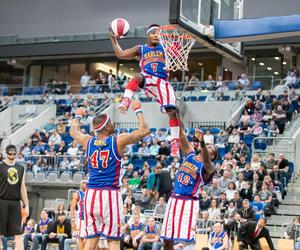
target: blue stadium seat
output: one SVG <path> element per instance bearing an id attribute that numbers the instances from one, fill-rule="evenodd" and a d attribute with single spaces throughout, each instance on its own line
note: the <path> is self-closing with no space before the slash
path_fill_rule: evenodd
<path id="1" fill-rule="evenodd" d="M 223 95 L 223 101 L 229 101 L 230 100 L 230 96 L 225 95 L 224 97 Z"/>
<path id="2" fill-rule="evenodd" d="M 228 89 L 231 90 L 236 90 L 238 85 L 236 81 L 228 81 Z"/>
<path id="3" fill-rule="evenodd" d="M 155 159 L 147 159 L 146 161 L 148 164 L 150 168 L 154 168 L 156 166 L 157 160 Z"/>
<path id="4" fill-rule="evenodd" d="M 262 88 L 262 82 L 260 81 L 254 81 L 251 86 L 252 90 L 257 90 L 261 88 Z"/>
<path id="5" fill-rule="evenodd" d="M 189 101 L 194 102 L 198 101 L 196 96 L 190 96 L 189 99 Z"/>
<path id="6" fill-rule="evenodd" d="M 221 129 L 219 128 L 214 127 L 210 128 L 210 133 L 213 134 L 217 134 L 221 132 Z"/>
<path id="7" fill-rule="evenodd" d="M 155 128 L 150 128 L 150 132 L 152 133 L 156 133 L 157 129 Z"/>
<path id="8" fill-rule="evenodd" d="M 199 96 L 198 99 L 198 101 L 203 102 L 206 100 L 207 96 Z"/>
<path id="9" fill-rule="evenodd" d="M 130 134 L 132 132 L 138 129 L 136 128 L 130 128 L 129 131 Z"/>
<path id="10" fill-rule="evenodd" d="M 161 131 L 165 133 L 168 133 L 169 129 L 170 128 L 160 128 Z"/>
<path id="11" fill-rule="evenodd" d="M 254 100 L 254 96 L 252 95 L 247 95 L 247 99 L 248 98 L 252 100 Z"/>
<path id="12" fill-rule="evenodd" d="M 289 172 L 292 173 L 294 172 L 294 163 L 290 162 L 289 163 Z"/>
<path id="13" fill-rule="evenodd" d="M 252 134 L 247 134 L 245 135 L 244 136 L 244 140 L 245 144 L 251 147 L 254 137 Z"/>
<path id="14" fill-rule="evenodd" d="M 218 153 L 220 158 L 223 159 L 226 153 L 226 152 L 225 148 L 218 148 Z"/>
<path id="15" fill-rule="evenodd" d="M 208 128 L 203 127 L 201 128 L 200 128 L 203 133 L 206 133 L 207 129 Z"/>
<path id="16" fill-rule="evenodd" d="M 119 129 L 117 127 L 115 130 L 115 134 L 119 134 Z"/>
<path id="17" fill-rule="evenodd" d="M 183 91 L 184 85 L 183 83 L 179 83 L 177 89 L 179 91 Z"/>
<path id="18" fill-rule="evenodd" d="M 264 150 L 267 148 L 267 144 L 265 143 L 259 142 L 255 142 L 255 146 L 254 144 L 255 149 Z"/>
<path id="19" fill-rule="evenodd" d="M 193 136 L 195 131 L 195 128 L 190 128 L 189 131 L 189 135 Z"/>
<path id="20" fill-rule="evenodd" d="M 134 144 L 133 146 L 132 144 L 132 151 L 133 153 L 137 153 L 139 148 L 139 145 L 138 144 Z"/>
<path id="21" fill-rule="evenodd" d="M 187 97 L 183 96 L 182 98 L 181 96 L 181 100 L 184 102 L 188 101 L 189 97 Z"/>
<path id="22" fill-rule="evenodd" d="M 90 132 L 90 126 L 89 125 L 85 125 L 81 127 L 84 128 L 87 134 L 91 133 Z"/>
<path id="23" fill-rule="evenodd" d="M 142 169 L 143 165 L 144 165 L 144 161 L 142 159 L 136 158 L 138 159 L 134 159 L 132 162 L 134 169 L 134 170 L 138 170 Z"/>

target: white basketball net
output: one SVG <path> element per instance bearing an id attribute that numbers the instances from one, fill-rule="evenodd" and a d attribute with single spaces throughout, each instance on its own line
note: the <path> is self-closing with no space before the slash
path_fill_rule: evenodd
<path id="1" fill-rule="evenodd" d="M 171 26 L 161 26 L 158 30 L 158 34 L 159 38 L 164 50 L 166 59 L 166 70 L 171 71 L 175 71 L 179 70 L 181 71 L 185 70 L 188 71 L 188 64 L 187 62 L 189 53 L 194 44 L 196 39 L 186 34 L 185 33 L 181 34 L 177 31 L 175 27 Z"/>

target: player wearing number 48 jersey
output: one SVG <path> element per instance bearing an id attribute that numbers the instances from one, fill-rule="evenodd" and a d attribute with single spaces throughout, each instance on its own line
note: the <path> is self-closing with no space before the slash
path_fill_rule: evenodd
<path id="1" fill-rule="evenodd" d="M 195 240 L 195 228 L 199 210 L 199 203 L 198 198 L 201 185 L 210 182 L 211 178 L 214 173 L 214 167 L 212 162 L 217 156 L 217 148 L 213 145 L 205 145 L 202 131 L 197 129 L 195 135 L 200 142 L 201 147 L 201 151 L 197 156 L 193 149 L 189 144 L 185 134 L 183 126 L 180 126 L 180 148 L 186 156 L 179 169 L 175 177 L 174 184 L 174 191 L 167 205 L 160 237 L 164 239 L 164 249 L 169 250 L 173 249 L 173 241 L 181 242 L 186 247 L 183 249 L 193 249 Z"/>
<path id="2" fill-rule="evenodd" d="M 162 109 L 166 111 L 169 117 L 169 125 L 171 129 L 171 156 L 179 156 L 179 144 L 178 140 L 179 136 L 179 119 L 176 106 L 176 98 L 174 90 L 168 79 L 168 73 L 166 70 L 166 60 L 164 50 L 158 38 L 158 33 L 159 25 L 153 24 L 149 26 L 147 33 L 147 44 L 143 45 L 138 45 L 126 50 L 122 50 L 112 32 L 110 32 L 110 35 L 113 48 L 117 57 L 121 59 L 126 59 L 128 60 L 138 58 L 140 62 L 141 73 L 136 73 L 129 82 L 126 87 L 123 98 L 119 107 L 120 111 L 123 112 L 127 111 L 133 95 L 138 88 L 143 88 L 148 96 L 155 98 L 159 103 Z"/>
<path id="3" fill-rule="evenodd" d="M 113 124 L 108 115 L 102 114 L 95 117 L 92 122 L 96 136 L 92 137 L 79 131 L 79 119 L 73 119 L 70 134 L 77 142 L 85 147 L 86 151 L 86 156 L 88 161 L 89 177 L 85 194 L 84 210 L 85 228 L 85 242 L 84 249 L 89 250 L 96 249 L 98 241 L 98 237 L 103 236 L 108 239 L 108 247 L 112 250 L 120 250 L 120 245 L 119 240 L 123 237 L 123 233 L 121 227 L 123 223 L 123 212 L 122 198 L 119 191 L 121 174 L 121 160 L 124 149 L 127 145 L 136 143 L 149 134 L 149 130 L 144 118 L 140 103 L 135 101 L 132 105 L 138 119 L 138 129 L 131 133 L 115 136 L 114 133 L 115 130 Z M 79 110 L 75 113 L 80 114 Z"/>

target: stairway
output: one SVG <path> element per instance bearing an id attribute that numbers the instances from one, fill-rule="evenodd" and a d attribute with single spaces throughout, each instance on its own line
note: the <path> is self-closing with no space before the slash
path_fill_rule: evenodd
<path id="1" fill-rule="evenodd" d="M 273 215 L 269 218 L 267 218 L 267 228 L 268 228 L 273 241 L 274 246 L 276 249 L 278 241 L 282 236 L 286 228 L 282 228 L 282 224 L 288 224 L 292 223 L 293 218 L 299 216 L 300 216 L 300 179 L 298 175 L 295 179 L 294 183 L 289 183 L 286 197 L 285 198 L 281 203 L 278 208 L 275 215 Z"/>

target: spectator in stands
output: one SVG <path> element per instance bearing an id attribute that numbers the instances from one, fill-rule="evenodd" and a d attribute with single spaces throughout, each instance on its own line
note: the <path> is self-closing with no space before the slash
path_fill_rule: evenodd
<path id="1" fill-rule="evenodd" d="M 211 90 L 215 88 L 216 84 L 216 83 L 213 78 L 212 75 L 209 75 L 208 78 L 208 80 L 202 83 L 202 88 L 204 89 Z"/>
<path id="2" fill-rule="evenodd" d="M 196 232 L 202 234 L 209 234 L 213 225 L 213 221 L 209 219 L 209 216 L 208 211 L 201 211 L 200 218 L 200 220 L 197 220 L 196 227 Z"/>
<path id="3" fill-rule="evenodd" d="M 198 87 L 200 82 L 198 78 L 197 78 L 195 74 L 192 74 L 192 75 L 189 81 L 188 80 L 188 84 L 184 86 L 184 90 L 187 91 L 191 91 Z"/>
<path id="4" fill-rule="evenodd" d="M 206 191 L 202 191 L 202 193 L 199 205 L 200 205 L 200 210 L 202 211 L 206 211 L 210 208 L 211 204 L 211 200 Z"/>
<path id="5" fill-rule="evenodd" d="M 221 212 L 221 216 L 223 217 L 224 216 L 227 209 L 229 205 L 229 202 L 226 196 L 226 192 L 221 192 L 220 197 L 218 200 L 219 207 Z"/>
<path id="6" fill-rule="evenodd" d="M 299 110 L 298 111 L 299 107 L 299 96 L 296 92 L 296 90 L 297 89 L 293 88 L 292 87 L 291 92 L 289 96 L 289 99 L 291 103 L 293 109 L 291 110 L 296 111 L 298 112 Z"/>
<path id="7" fill-rule="evenodd" d="M 275 137 L 280 133 L 279 128 L 275 123 L 275 121 L 273 120 L 271 120 L 269 125 L 268 126 L 266 130 L 266 135 L 270 137 Z"/>
<path id="8" fill-rule="evenodd" d="M 264 214 L 264 203 L 260 201 L 260 197 L 259 195 L 255 195 L 254 197 L 254 201 L 251 202 L 250 205 L 252 209 L 253 209 L 255 213 L 255 217 L 257 221 L 261 218 L 263 218 Z"/>
<path id="9" fill-rule="evenodd" d="M 246 181 L 244 180 L 244 176 L 243 172 L 240 172 L 238 175 L 238 177 L 236 181 L 235 182 L 236 188 L 239 192 L 242 188 L 242 184 Z"/>
<path id="10" fill-rule="evenodd" d="M 61 119 L 59 119 L 57 126 L 57 132 L 61 135 L 65 134 L 66 130 L 66 126 L 65 125 Z"/>
<path id="11" fill-rule="evenodd" d="M 142 188 L 146 188 L 147 184 L 147 181 L 150 171 L 149 169 L 145 169 L 143 173 L 140 178 L 140 187 Z M 147 162 L 146 163 L 147 165 Z"/>
<path id="12" fill-rule="evenodd" d="M 248 121 L 248 123 L 251 119 L 251 117 L 247 109 L 245 109 L 242 116 L 240 117 L 239 124 L 242 125 L 244 121 Z"/>
<path id="13" fill-rule="evenodd" d="M 214 136 L 210 133 L 210 129 L 208 128 L 207 127 L 206 132 L 204 136 L 204 142 L 207 144 L 214 144 Z"/>
<path id="14" fill-rule="evenodd" d="M 133 177 L 128 180 L 128 184 L 130 188 L 130 189 L 135 190 L 139 189 L 141 183 L 140 178 L 138 174 L 138 171 L 134 171 L 133 176 Z"/>
<path id="15" fill-rule="evenodd" d="M 237 126 L 235 120 L 231 120 L 230 126 L 226 128 L 226 132 L 230 135 L 235 128 L 237 131 L 238 127 L 238 124 Z"/>
<path id="16" fill-rule="evenodd" d="M 59 250 L 63 250 L 64 248 L 64 240 L 67 238 L 71 238 L 71 225 L 69 221 L 67 220 L 64 212 L 58 214 L 58 220 L 49 224 L 47 231 L 47 234 L 45 234 L 42 240 L 41 250 L 46 250 L 47 243 L 50 242 L 54 242 L 59 243 Z"/>
<path id="17" fill-rule="evenodd" d="M 275 155 L 274 153 L 269 153 L 266 160 L 265 159 L 265 163 L 264 161 L 267 170 L 272 170 L 274 165 L 276 164 Z"/>
<path id="18" fill-rule="evenodd" d="M 292 224 L 289 225 L 284 233 L 284 236 L 285 238 L 294 240 L 294 244 L 295 250 L 299 250 L 300 248 L 300 226 L 299 217 L 294 217 L 293 220 Z"/>
<path id="19" fill-rule="evenodd" d="M 245 167 L 247 162 L 244 155 L 239 155 L 239 153 L 236 155 L 238 156 L 237 161 L 237 170 L 242 171 Z"/>
<path id="20" fill-rule="evenodd" d="M 266 210 L 269 210 L 265 212 L 267 213 L 265 214 L 271 214 L 272 208 L 272 196 L 273 198 L 272 192 L 268 190 L 268 187 L 266 183 L 264 181 L 262 184 L 262 188 L 260 192 L 259 193 L 260 199 L 264 204 Z"/>
<path id="21" fill-rule="evenodd" d="M 160 146 L 159 147 L 157 139 L 153 138 L 152 140 L 152 144 L 149 148 L 149 155 L 154 156 L 156 157 L 158 154 Z"/>
<path id="22" fill-rule="evenodd" d="M 218 206 L 216 198 L 215 200 L 214 198 L 211 202 L 211 207 L 208 209 L 209 219 L 214 220 L 219 219 L 217 218 L 221 216 L 221 211 L 219 207 Z"/>
<path id="23" fill-rule="evenodd" d="M 241 208 L 237 211 L 240 215 L 243 220 L 250 221 L 255 221 L 255 214 L 254 210 L 250 207 L 250 203 L 248 199 L 244 199 L 243 202 L 243 207 Z"/>
<path id="24" fill-rule="evenodd" d="M 279 158 L 276 163 L 276 165 L 278 165 L 280 170 L 285 168 L 285 167 L 289 166 L 289 161 L 285 159 L 285 158 L 284 154 L 279 154 Z"/>
<path id="25" fill-rule="evenodd" d="M 64 156 L 62 160 L 59 164 L 58 172 L 59 170 L 61 174 L 63 172 L 69 170 L 69 164 L 70 164 L 67 156 Z"/>
<path id="26" fill-rule="evenodd" d="M 263 181 L 266 175 L 268 174 L 265 168 L 264 164 L 260 164 L 258 168 L 258 169 L 255 170 L 259 177 L 259 180 Z"/>
<path id="27" fill-rule="evenodd" d="M 230 201 L 229 202 L 228 207 L 226 211 L 225 210 L 224 218 L 233 218 L 235 214 L 237 209 L 234 204 L 234 202 Z"/>
<path id="28" fill-rule="evenodd" d="M 285 127 L 286 121 L 287 123 L 287 118 L 286 114 L 283 110 L 281 105 L 278 105 L 277 110 L 276 109 L 273 113 L 273 119 L 275 122 L 275 123 L 278 127 L 281 134 L 283 133 Z"/>
<path id="29" fill-rule="evenodd" d="M 267 111 L 263 117 L 262 116 L 262 121 L 266 124 L 270 123 L 270 122 L 273 118 L 273 111 L 271 109 L 267 109 Z"/>
<path id="30" fill-rule="evenodd" d="M 64 155 L 66 151 L 65 142 L 63 141 L 61 141 L 59 145 L 59 146 L 56 151 L 57 155 Z"/>
<path id="31" fill-rule="evenodd" d="M 167 144 L 163 141 L 161 141 L 160 144 L 159 153 L 158 151 L 158 156 L 164 155 L 165 156 L 169 156 L 170 154 L 170 148 L 165 145 Z"/>
<path id="32" fill-rule="evenodd" d="M 149 197 L 154 198 L 156 201 L 158 198 L 158 191 L 160 180 L 159 176 L 161 171 L 161 166 L 158 162 L 154 169 L 154 172 L 151 172 L 149 175 L 147 182 L 147 188 Z"/>
<path id="33" fill-rule="evenodd" d="M 248 89 L 250 87 L 250 83 L 249 79 L 248 79 L 246 74 L 244 73 L 242 74 L 241 75 L 241 76 L 238 80 L 239 84 L 239 88 L 244 89 Z"/>
<path id="34" fill-rule="evenodd" d="M 242 170 L 242 172 L 244 176 L 244 180 L 250 182 L 254 181 L 253 180 L 254 171 L 251 168 L 251 166 L 249 162 L 246 162 L 244 170 Z"/>
<path id="35" fill-rule="evenodd" d="M 35 228 L 35 224 L 36 224 L 34 220 L 33 219 L 29 219 L 24 229 L 23 238 L 24 246 L 24 250 L 27 250 L 28 248 L 28 241 L 32 241 L 32 235 L 34 234 Z"/>
<path id="36" fill-rule="evenodd" d="M 255 122 L 255 124 L 251 129 L 252 134 L 255 136 L 261 136 L 263 133 L 263 129 L 259 122 Z"/>
<path id="37" fill-rule="evenodd" d="M 168 168 L 170 172 L 171 181 L 173 182 L 177 173 L 178 169 L 177 165 L 175 161 L 172 161 L 170 166 L 168 166 Z"/>
<path id="38" fill-rule="evenodd" d="M 286 86 L 290 88 L 295 87 L 297 80 L 296 74 L 294 72 L 290 72 L 282 81 L 284 81 L 285 86 Z"/>
<path id="39" fill-rule="evenodd" d="M 228 171 L 224 171 L 223 175 L 219 180 L 219 185 L 222 190 L 226 190 L 229 185 L 229 184 L 231 181 L 229 177 L 229 175 Z"/>
<path id="40" fill-rule="evenodd" d="M 57 127 L 55 123 L 55 119 L 53 118 L 52 117 L 46 125 L 45 125 L 44 129 L 46 132 L 50 132 L 54 131 Z"/>
<path id="41" fill-rule="evenodd" d="M 43 154 L 45 154 L 45 148 L 43 143 L 41 142 L 43 141 L 38 141 L 37 145 L 33 147 L 32 151 L 32 155 Z"/>
<path id="42" fill-rule="evenodd" d="M 237 191 L 235 182 L 231 181 L 228 186 L 228 189 L 226 191 L 226 195 L 229 200 L 232 200 L 234 197 L 234 193 Z"/>
<path id="43" fill-rule="evenodd" d="M 62 140 L 60 135 L 58 133 L 56 129 L 55 129 L 49 138 L 48 144 L 51 145 L 51 144 L 55 145 L 59 145 L 61 141 Z"/>
<path id="44" fill-rule="evenodd" d="M 216 199 L 217 198 L 221 195 L 222 191 L 223 190 L 219 187 L 219 183 L 218 179 L 214 178 L 212 181 L 212 185 L 208 188 L 208 195 L 211 197 Z"/>
<path id="45" fill-rule="evenodd" d="M 218 81 L 216 81 L 216 87 L 218 91 L 220 91 L 225 92 L 223 91 L 228 91 L 228 89 L 227 85 L 225 81 L 223 81 L 223 77 L 221 76 L 219 76 L 218 79 Z"/>
<path id="46" fill-rule="evenodd" d="M 69 167 L 73 174 L 81 170 L 81 164 L 80 160 L 78 156 L 72 156 L 69 166 Z"/>
<path id="47" fill-rule="evenodd" d="M 209 237 L 209 241 L 210 249 L 228 249 L 229 245 L 229 241 L 227 233 L 224 230 L 223 232 L 223 227 L 221 223 L 215 223 L 213 227 L 213 233 L 212 231 Z"/>
<path id="48" fill-rule="evenodd" d="M 160 216 L 160 217 L 164 216 L 166 208 L 166 204 L 165 199 L 164 197 L 160 197 L 158 202 L 155 206 L 153 213 L 154 213 L 154 216 Z"/>
<path id="49" fill-rule="evenodd" d="M 140 202 L 136 202 L 133 206 L 133 208 L 132 215 L 137 214 L 140 216 L 140 222 L 143 224 L 147 223 L 146 222 L 146 217 L 141 211 L 141 204 Z M 128 221 L 127 224 L 129 225 L 133 224 L 133 216 L 131 216 Z"/>
<path id="50" fill-rule="evenodd" d="M 166 140 L 166 136 L 162 129 L 159 129 L 155 135 L 154 138 L 158 141 L 159 145 L 160 143 L 165 141 Z"/>
<path id="51" fill-rule="evenodd" d="M 129 179 L 133 177 L 133 171 L 134 173 L 133 169 L 133 165 L 131 164 L 129 164 L 127 168 L 123 177 L 124 178 Z"/>
<path id="52" fill-rule="evenodd" d="M 253 176 L 252 189 L 252 193 L 255 194 L 259 193 L 261 191 L 262 185 L 262 181 L 259 180 L 259 175 L 256 173 L 254 173 Z"/>
<path id="53" fill-rule="evenodd" d="M 148 220 L 148 224 L 144 229 L 144 231 L 143 231 L 136 236 L 137 239 L 141 239 L 140 242 L 138 249 L 139 250 L 145 250 L 151 248 L 149 249 L 155 250 L 159 250 L 162 246 L 161 242 L 160 241 L 160 231 L 159 227 L 155 224 L 155 221 L 153 217 L 150 217 Z"/>
<path id="54" fill-rule="evenodd" d="M 91 78 L 88 73 L 87 70 L 84 75 L 81 76 L 80 82 L 81 86 L 81 90 L 80 92 L 84 94 L 86 94 L 88 90 L 89 83 Z"/>
<path id="55" fill-rule="evenodd" d="M 129 188 L 127 191 L 125 200 L 124 201 L 124 206 L 127 206 L 128 211 L 131 211 L 132 205 L 134 204 L 135 200 L 133 196 L 133 193 L 131 189 Z"/>
<path id="56" fill-rule="evenodd" d="M 138 214 L 134 214 L 133 217 L 133 222 L 127 229 L 125 233 L 124 240 L 121 240 L 120 249 L 123 250 L 124 250 L 124 247 L 128 248 L 132 248 L 137 249 L 140 242 L 140 239 L 135 238 L 143 231 L 145 226 L 140 222 L 140 215 Z"/>
<path id="57" fill-rule="evenodd" d="M 232 145 L 233 144 L 238 144 L 240 140 L 240 137 L 238 132 L 236 128 L 234 128 L 228 138 L 228 144 Z"/>
<path id="58" fill-rule="evenodd" d="M 233 202 L 234 206 L 236 209 L 240 209 L 242 206 L 242 199 L 241 199 L 238 191 L 237 190 L 234 194 L 234 198 L 231 200 L 229 201 L 232 202 Z"/>
<path id="59" fill-rule="evenodd" d="M 259 111 L 258 109 L 254 109 L 254 113 L 250 116 L 250 121 L 253 123 L 259 122 L 259 124 L 262 120 L 262 115 Z"/>
<path id="60" fill-rule="evenodd" d="M 144 160 L 148 158 L 149 154 L 149 149 L 146 143 L 147 142 L 142 142 L 142 143 L 138 150 L 137 155 L 140 157 L 138 158 L 143 158 Z"/>
<path id="61" fill-rule="evenodd" d="M 207 96 L 206 101 L 207 102 L 213 102 L 217 101 L 217 99 L 216 92 L 214 91 L 212 91 L 210 95 Z"/>
<path id="62" fill-rule="evenodd" d="M 244 135 L 249 134 L 251 131 L 251 125 L 250 125 L 248 120 L 244 120 L 240 126 L 238 128 L 238 133 L 240 134 L 240 138 L 243 139 L 244 137 Z"/>
<path id="63" fill-rule="evenodd" d="M 283 194 L 285 180 L 284 182 L 284 176 L 283 171 L 279 171 L 279 169 L 278 165 L 274 165 L 273 168 L 272 173 L 271 171 L 270 176 L 274 184 L 274 185 L 279 187 L 281 193 Z"/>
<path id="64" fill-rule="evenodd" d="M 173 188 L 173 186 L 169 170 L 165 167 L 161 169 L 159 176 L 159 183 L 158 187 L 159 197 L 165 197 L 166 202 L 168 202 L 168 201 L 171 196 Z"/>
<path id="65" fill-rule="evenodd" d="M 71 145 L 72 146 L 68 148 L 67 153 L 69 155 L 74 156 L 78 155 L 79 149 L 77 146 L 77 144 L 74 140 Z"/>
<path id="66" fill-rule="evenodd" d="M 148 209 L 149 208 L 151 199 L 150 198 L 148 195 L 147 189 L 145 188 L 143 188 L 142 191 L 142 195 L 139 200 L 142 208 L 144 209 Z"/>
<path id="67" fill-rule="evenodd" d="M 249 115 L 250 115 L 254 112 L 255 106 L 254 101 L 253 103 L 252 99 L 247 99 L 246 102 L 245 106 L 245 110 L 247 110 L 248 114 Z"/>
<path id="68" fill-rule="evenodd" d="M 253 171 L 257 171 L 259 167 L 260 165 L 261 167 L 261 163 L 260 158 L 258 154 L 253 154 L 251 161 L 251 168 Z"/>

